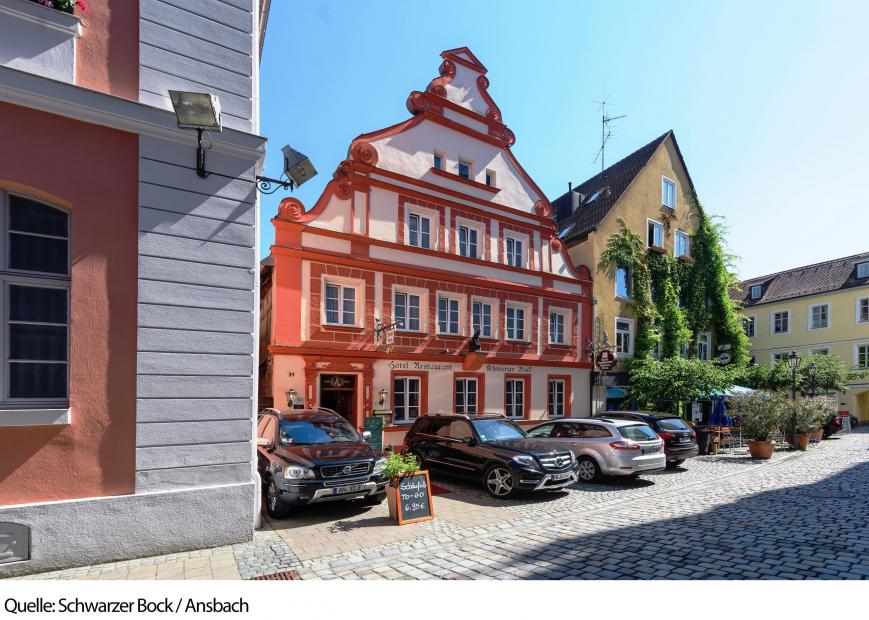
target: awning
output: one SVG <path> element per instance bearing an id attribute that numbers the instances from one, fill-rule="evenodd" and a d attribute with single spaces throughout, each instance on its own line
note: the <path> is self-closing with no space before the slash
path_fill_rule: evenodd
<path id="1" fill-rule="evenodd" d="M 606 399 L 622 399 L 626 397 L 628 392 L 625 388 L 619 387 L 608 387 L 607 392 Z"/>

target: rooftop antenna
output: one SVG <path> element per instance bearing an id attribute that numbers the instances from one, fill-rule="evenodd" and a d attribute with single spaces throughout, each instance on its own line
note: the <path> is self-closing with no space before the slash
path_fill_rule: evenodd
<path id="1" fill-rule="evenodd" d="M 605 148 L 608 141 L 613 137 L 609 125 L 613 121 L 626 118 L 626 115 L 614 116 L 608 116 L 606 112 L 606 106 L 608 102 L 608 96 L 601 101 L 594 102 L 600 104 L 601 112 L 601 145 L 593 163 L 596 163 L 599 158 L 601 162 L 601 171 L 603 172 L 605 168 Z"/>

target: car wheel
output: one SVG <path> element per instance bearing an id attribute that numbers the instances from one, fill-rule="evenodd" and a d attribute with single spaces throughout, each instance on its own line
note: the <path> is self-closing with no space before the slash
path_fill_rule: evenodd
<path id="1" fill-rule="evenodd" d="M 593 458 L 586 456 L 578 458 L 578 465 L 577 472 L 579 480 L 586 482 L 594 482 L 599 480 L 601 476 L 601 470 L 599 466 Z"/>
<path id="2" fill-rule="evenodd" d="M 678 460 L 668 461 L 666 464 L 667 467 L 672 469 L 677 467 L 681 465 L 685 462 L 685 459 L 682 459 Z"/>
<path id="3" fill-rule="evenodd" d="M 270 479 L 267 486 L 266 495 L 266 506 L 267 512 L 270 517 L 279 519 L 287 517 L 291 512 L 290 507 L 283 503 L 280 498 L 277 486 L 273 479 Z"/>
<path id="4" fill-rule="evenodd" d="M 368 505 L 377 505 L 383 502 L 386 498 L 386 492 L 382 492 L 371 496 L 366 496 L 363 500 L 363 504 Z"/>
<path id="5" fill-rule="evenodd" d="M 514 492 L 514 478 L 512 473 L 506 466 L 499 464 L 495 464 L 486 469 L 484 476 L 484 485 L 488 493 L 493 497 L 500 499 L 504 499 L 510 497 Z"/>

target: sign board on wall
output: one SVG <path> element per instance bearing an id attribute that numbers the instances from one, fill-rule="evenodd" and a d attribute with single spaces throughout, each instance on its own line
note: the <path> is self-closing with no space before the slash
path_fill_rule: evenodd
<path id="1" fill-rule="evenodd" d="M 702 417 L 702 411 L 700 403 L 694 401 L 691 406 L 691 416 L 693 422 L 699 422 Z"/>
<path id="2" fill-rule="evenodd" d="M 604 372 L 608 372 L 614 368 L 616 361 L 615 355 L 608 349 L 604 349 L 599 352 L 597 359 L 597 364 L 600 370 Z"/>
<path id="3" fill-rule="evenodd" d="M 374 415 L 365 418 L 364 425 L 365 430 L 371 433 L 369 441 L 370 444 L 375 453 L 380 453 L 383 448 L 383 435 L 384 417 L 380 415 Z"/>

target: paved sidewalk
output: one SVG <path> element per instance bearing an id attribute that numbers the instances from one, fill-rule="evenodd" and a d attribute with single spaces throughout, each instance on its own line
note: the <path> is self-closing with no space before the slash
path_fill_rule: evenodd
<path id="1" fill-rule="evenodd" d="M 294 569 L 305 579 L 368 579 L 665 578 L 669 579 L 706 578 L 869 579 L 869 536 L 862 527 L 869 515 L 869 433 L 858 432 L 829 440 L 805 453 L 777 452 L 771 462 L 753 461 L 742 451 L 690 460 L 684 467 L 636 479 L 616 479 L 593 485 L 577 485 L 567 491 L 507 501 L 493 501 L 481 489 L 459 482 L 436 478 L 435 483 L 452 491 L 433 498 L 437 517 L 434 521 L 398 527 L 390 523 L 385 505 L 366 507 L 347 502 L 314 506 L 283 521 L 268 521 L 252 543 L 35 575 L 25 579 L 240 579 Z"/>

